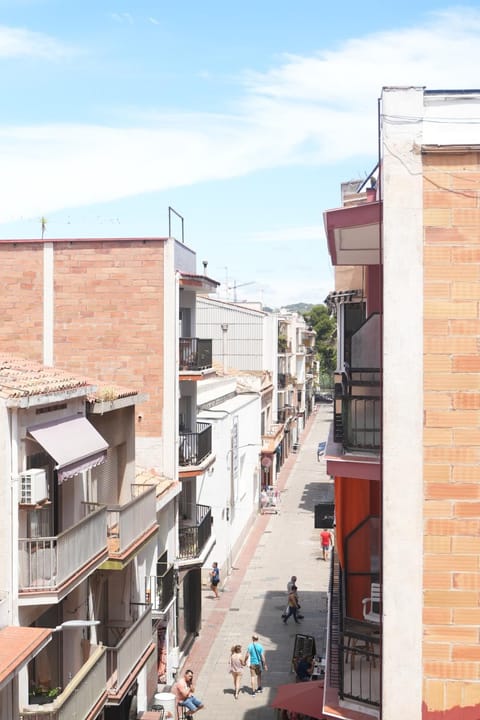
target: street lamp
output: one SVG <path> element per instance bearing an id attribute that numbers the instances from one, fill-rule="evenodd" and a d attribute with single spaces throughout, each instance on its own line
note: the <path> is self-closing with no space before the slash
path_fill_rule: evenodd
<path id="1" fill-rule="evenodd" d="M 79 620 L 72 620 L 66 621 L 60 625 L 56 626 L 53 630 L 55 632 L 59 632 L 65 629 L 72 628 L 82 628 L 94 626 L 100 624 L 100 620 L 83 620 L 77 619 Z"/>

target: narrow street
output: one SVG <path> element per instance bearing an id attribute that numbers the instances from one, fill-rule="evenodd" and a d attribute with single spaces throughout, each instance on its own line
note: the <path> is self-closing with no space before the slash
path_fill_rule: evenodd
<path id="1" fill-rule="evenodd" d="M 314 529 L 314 506 L 320 502 L 331 502 L 333 498 L 333 484 L 325 472 L 325 463 L 323 456 L 318 462 L 316 451 L 318 443 L 326 440 L 333 408 L 327 403 L 310 417 L 302 436 L 300 450 L 288 458 L 279 476 L 280 502 L 278 515 L 259 515 L 236 561 L 232 574 L 223 582 L 220 600 L 213 600 L 209 590 L 205 590 L 203 626 L 185 667 L 191 667 L 195 674 L 196 695 L 204 701 L 206 709 L 199 712 L 199 719 L 219 720 L 230 717 L 241 718 L 272 719 L 273 711 L 269 706 L 278 685 L 295 681 L 290 667 L 296 632 L 315 637 L 317 654 L 324 656 L 325 651 L 326 597 L 329 564 L 321 559 L 319 531 Z M 244 652 L 254 631 L 258 634 L 260 643 L 264 646 L 268 668 L 263 677 L 263 694 L 251 695 L 249 669 L 245 668 L 242 691 L 238 700 L 234 700 L 232 679 L 226 668 L 232 644 L 240 643 Z M 286 603 L 286 584 L 292 575 L 297 575 L 300 601 L 304 619 L 298 627 L 291 618 L 286 626 L 280 617 Z"/>

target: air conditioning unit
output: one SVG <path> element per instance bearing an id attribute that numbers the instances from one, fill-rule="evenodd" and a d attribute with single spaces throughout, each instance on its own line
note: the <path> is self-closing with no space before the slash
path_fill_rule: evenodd
<path id="1" fill-rule="evenodd" d="M 33 468 L 21 473 L 20 474 L 20 495 L 19 504 L 34 505 L 44 500 L 48 499 L 48 492 L 46 471 L 43 469 L 37 469 Z"/>

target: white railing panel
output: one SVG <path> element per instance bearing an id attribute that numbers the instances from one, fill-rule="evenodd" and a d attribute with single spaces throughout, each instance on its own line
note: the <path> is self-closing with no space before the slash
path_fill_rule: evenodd
<path id="1" fill-rule="evenodd" d="M 89 515 L 72 527 L 60 534 L 57 539 L 57 554 L 58 570 L 57 585 L 60 584 L 86 564 L 106 547 L 107 539 L 107 513 L 106 508 L 102 508 Z"/>
<path id="2" fill-rule="evenodd" d="M 19 538 L 19 590 L 36 589 L 50 589 L 58 586 L 89 562 L 106 547 L 107 528 L 106 521 L 106 509 L 102 507 L 56 537 Z"/>
<path id="3" fill-rule="evenodd" d="M 106 655 L 105 648 L 101 648 L 101 653 L 98 658 L 77 684 L 76 679 L 82 672 L 78 673 L 66 690 L 67 693 L 72 685 L 71 691 L 59 709 L 57 715 L 57 720 L 65 720 L 84 719 L 100 699 L 105 690 L 106 668 Z"/>
<path id="4" fill-rule="evenodd" d="M 156 523 L 156 488 L 153 486 L 144 492 L 119 509 L 119 530 L 120 552 L 124 551 L 148 529 Z"/>
<path id="5" fill-rule="evenodd" d="M 109 664 L 111 671 L 116 672 L 116 688 L 119 688 L 127 678 L 129 674 L 152 642 L 152 630 L 151 607 L 148 607 L 143 614 L 129 629 L 115 648 L 108 648 L 107 651 L 111 657 Z"/>

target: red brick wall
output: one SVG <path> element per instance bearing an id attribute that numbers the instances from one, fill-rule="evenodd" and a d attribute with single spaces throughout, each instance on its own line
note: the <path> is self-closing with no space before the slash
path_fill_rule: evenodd
<path id="1" fill-rule="evenodd" d="M 42 362 L 43 355 L 43 247 L 41 243 L 37 245 L 7 244 L 0 244 L 0 325 L 1 351 L 15 353 Z"/>
<path id="2" fill-rule="evenodd" d="M 426 155 L 424 163 L 424 458 L 424 640 L 423 644 L 424 698 L 427 712 L 467 709 L 480 704 L 480 362 L 480 209 L 478 189 L 480 185 L 480 156 L 476 153 L 460 155 Z"/>
<path id="3" fill-rule="evenodd" d="M 149 402 L 142 404 L 143 421 L 136 431 L 142 435 L 157 436 L 162 434 L 163 383 L 163 354 L 164 244 L 162 240 L 93 240 L 89 241 L 54 242 L 54 360 L 56 365 L 103 382 L 126 386 L 149 394 Z M 42 244 L 0 245 L 3 286 L 9 280 L 0 300 L 1 315 L 9 320 L 3 327 L 5 348 L 36 360 L 42 360 Z"/>

